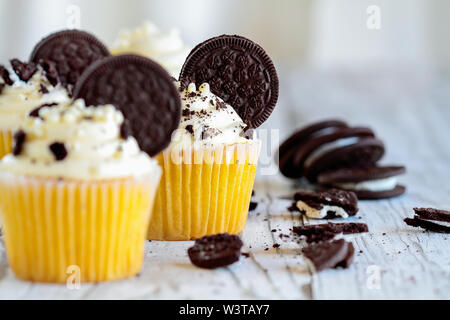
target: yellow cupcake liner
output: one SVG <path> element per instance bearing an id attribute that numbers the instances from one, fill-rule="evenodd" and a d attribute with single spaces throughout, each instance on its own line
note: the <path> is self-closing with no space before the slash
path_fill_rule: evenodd
<path id="1" fill-rule="evenodd" d="M 111 281 L 134 276 L 140 271 L 143 262 L 144 244 L 154 198 L 161 173 L 158 167 L 151 176 L 140 179 L 130 178 L 91 182 L 63 181 L 35 178 L 19 177 L 15 175 L 2 173 L 0 177 L 0 213 L 2 218 L 4 239 L 10 266 L 17 277 L 24 280 L 44 282 L 66 283 Z"/>
<path id="2" fill-rule="evenodd" d="M 10 130 L 0 130 L 0 159 L 4 157 L 7 154 L 11 153 L 12 149 L 13 136 L 13 132 Z"/>
<path id="3" fill-rule="evenodd" d="M 148 234 L 148 240 L 192 240 L 207 235 L 225 232 L 236 234 L 242 232 L 245 227 L 261 144 L 259 139 L 251 142 L 213 148 L 193 149 L 169 149 L 158 155 L 157 159 L 163 170 L 160 185 L 157 192 L 153 213 Z"/>

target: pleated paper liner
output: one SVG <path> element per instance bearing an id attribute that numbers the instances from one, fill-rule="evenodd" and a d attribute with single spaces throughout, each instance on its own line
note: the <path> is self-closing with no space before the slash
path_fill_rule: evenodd
<path id="1" fill-rule="evenodd" d="M 144 244 L 154 198 L 161 172 L 158 167 L 151 176 L 138 179 L 132 178 L 93 182 L 62 181 L 34 178 L 19 177 L 14 175 L 2 173 L 0 177 L 0 206 L 3 225 L 3 232 L 9 263 L 16 276 L 21 279 L 39 282 L 52 282 L 63 283 L 75 280 L 82 282 L 98 282 L 122 279 L 136 275 L 141 268 L 143 262 Z"/>
<path id="2" fill-rule="evenodd" d="M 11 153 L 12 149 L 12 135 L 13 135 L 11 130 L 0 130 L 0 159 L 7 154 Z"/>
<path id="3" fill-rule="evenodd" d="M 163 170 L 161 181 L 156 196 L 154 210 L 149 228 L 148 239 L 155 240 L 190 240 L 199 238 L 206 235 L 227 232 L 233 234 L 242 233 L 246 222 L 261 144 L 259 139 L 251 142 L 232 145 L 225 145 L 215 148 L 167 150 L 157 156 L 158 161 Z"/>

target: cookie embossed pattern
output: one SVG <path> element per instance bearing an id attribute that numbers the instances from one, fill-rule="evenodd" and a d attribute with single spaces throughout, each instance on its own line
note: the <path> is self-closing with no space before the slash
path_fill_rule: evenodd
<path id="1" fill-rule="evenodd" d="M 261 125 L 270 115 L 278 99 L 278 77 L 274 66 L 270 58 L 263 49 L 252 41 L 240 36 L 233 36 L 223 35 L 208 40 L 195 47 L 186 60 L 180 74 L 180 79 L 188 78 L 198 85 L 205 83 L 209 83 L 212 92 L 221 97 L 224 101 L 233 106 L 244 122 L 251 128 L 255 128 Z"/>

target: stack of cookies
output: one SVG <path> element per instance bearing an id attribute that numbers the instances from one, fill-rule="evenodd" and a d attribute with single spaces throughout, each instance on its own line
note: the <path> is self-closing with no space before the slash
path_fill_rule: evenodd
<path id="1" fill-rule="evenodd" d="M 350 127 L 345 121 L 330 119 L 310 125 L 296 132 L 280 145 L 278 152 L 279 160 L 279 167 L 282 174 L 287 177 L 293 179 L 305 178 L 311 183 L 317 184 L 322 189 L 330 187 L 354 192 L 361 199 L 376 199 L 389 198 L 401 195 L 406 191 L 404 186 L 397 184 L 397 176 L 405 172 L 405 166 L 379 166 L 378 161 L 384 156 L 385 150 L 384 143 L 376 137 L 373 131 L 367 127 Z"/>

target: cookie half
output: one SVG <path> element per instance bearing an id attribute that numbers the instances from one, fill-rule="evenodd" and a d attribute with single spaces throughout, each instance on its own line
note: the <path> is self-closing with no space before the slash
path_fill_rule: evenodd
<path id="1" fill-rule="evenodd" d="M 178 128 L 181 116 L 181 99 L 172 79 L 165 69 L 155 62 L 145 57 L 130 54 L 126 55 L 113 56 L 97 61 L 86 70 L 75 86 L 74 93 L 74 98 L 83 98 L 88 106 L 111 104 L 122 111 L 130 126 L 129 131 L 136 139 L 141 149 L 153 157 L 169 145 L 173 131 Z"/>
<path id="2" fill-rule="evenodd" d="M 353 244 L 344 240 L 345 239 L 340 239 L 329 242 L 323 242 L 316 244 L 311 245 L 302 249 L 303 255 L 311 261 L 314 266 L 316 271 L 321 271 L 327 269 L 341 267 L 347 268 L 351 263 L 353 259 L 354 249 Z"/>
<path id="3" fill-rule="evenodd" d="M 338 217 L 346 218 L 355 215 L 358 211 L 358 200 L 356 195 L 352 192 L 334 189 L 321 192 L 297 192 L 294 196 L 294 202 L 298 210 L 310 218 L 321 219 L 328 219 Z"/>
<path id="4" fill-rule="evenodd" d="M 182 83 L 193 81 L 198 86 L 205 82 L 209 84 L 212 92 L 234 108 L 248 128 L 255 128 L 261 125 L 271 114 L 278 100 L 279 83 L 274 64 L 263 48 L 247 38 L 235 35 L 223 35 L 209 39 L 196 46 L 187 57 L 180 74 L 180 79 Z"/>
<path id="5" fill-rule="evenodd" d="M 206 236 L 196 240 L 194 246 L 188 249 L 188 254 L 190 259 L 193 264 L 201 268 L 212 269 L 229 265 L 239 260 L 243 244 L 240 238 L 236 235 L 231 235 L 226 233 Z"/>
<path id="6" fill-rule="evenodd" d="M 405 187 L 397 183 L 397 176 L 403 174 L 407 171 L 404 166 L 370 166 L 366 167 L 345 168 L 323 172 L 318 177 L 318 183 L 324 185 L 346 190 L 353 191 L 358 197 L 358 199 L 378 199 L 389 198 L 401 195 L 406 191 Z"/>

